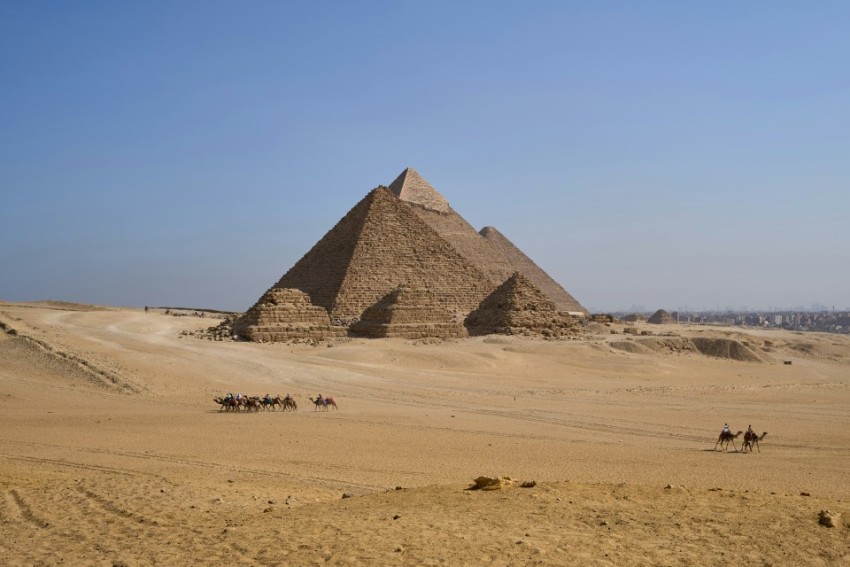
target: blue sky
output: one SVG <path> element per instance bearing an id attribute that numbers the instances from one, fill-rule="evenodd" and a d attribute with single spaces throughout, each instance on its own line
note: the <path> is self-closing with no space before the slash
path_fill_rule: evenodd
<path id="1" fill-rule="evenodd" d="M 372 188 L 390 182 L 405 166 L 414 166 L 474 227 L 496 226 L 591 310 L 740 307 L 759 308 L 819 304 L 850 308 L 850 34 L 850 3 L 832 2 L 511 2 L 2 2 L 0 11 L 0 300 L 58 299 L 116 305 L 170 305 L 245 310 Z"/>

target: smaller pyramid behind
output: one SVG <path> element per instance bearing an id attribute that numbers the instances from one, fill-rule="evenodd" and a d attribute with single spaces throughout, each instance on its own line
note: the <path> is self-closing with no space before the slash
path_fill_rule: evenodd
<path id="1" fill-rule="evenodd" d="M 401 285 L 388 294 L 375 304 L 366 309 L 359 321 L 351 327 L 352 334 L 370 337 L 395 337 L 413 339 L 430 337 L 445 338 L 455 338 L 467 336 L 465 328 L 454 320 L 452 314 L 442 307 L 431 292 L 423 288 Z"/>
<path id="2" fill-rule="evenodd" d="M 571 317 L 558 311 L 553 301 L 543 294 L 528 278 L 516 271 L 513 275 L 482 301 L 478 308 L 470 313 L 465 322 L 469 335 L 502 334 L 514 334 L 541 335 L 545 337 L 558 337 L 573 334 L 576 325 Z"/>
<path id="3" fill-rule="evenodd" d="M 658 309 L 647 321 L 648 323 L 657 324 L 665 324 L 676 323 L 676 321 L 667 311 L 663 309 Z"/>
<path id="4" fill-rule="evenodd" d="M 574 314 L 588 315 L 587 310 L 527 256 L 493 227 L 485 227 L 480 233 L 449 205 L 446 199 L 412 168 L 406 168 L 389 186 L 390 191 L 401 200 L 413 205 L 414 212 L 490 280 L 494 287 L 503 282 L 517 271 L 529 278 L 536 286 L 553 300 L 559 310 Z"/>
<path id="5" fill-rule="evenodd" d="M 275 342 L 302 339 L 324 340 L 347 335 L 343 327 L 332 326 L 326 309 L 311 304 L 307 294 L 297 289 L 271 288 L 244 315 L 232 324 L 232 333 L 256 342 Z"/>
<path id="6" fill-rule="evenodd" d="M 414 168 L 407 167 L 387 188 L 401 200 L 419 205 L 427 209 L 437 211 L 443 213 L 447 213 L 451 210 L 448 201 L 421 176 Z"/>

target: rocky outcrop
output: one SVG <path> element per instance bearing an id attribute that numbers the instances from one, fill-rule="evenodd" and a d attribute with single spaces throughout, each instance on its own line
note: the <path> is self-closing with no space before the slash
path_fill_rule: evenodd
<path id="1" fill-rule="evenodd" d="M 747 362 L 762 362 L 762 358 L 752 350 L 737 340 L 718 338 L 697 337 L 690 340 L 702 354 L 709 356 Z"/>

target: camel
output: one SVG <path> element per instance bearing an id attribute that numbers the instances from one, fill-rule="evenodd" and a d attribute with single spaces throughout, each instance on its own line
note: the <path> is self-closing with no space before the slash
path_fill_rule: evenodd
<path id="1" fill-rule="evenodd" d="M 315 399 L 308 397 L 315 407 L 314 411 L 320 408 L 324 411 L 328 411 L 328 406 L 333 406 L 334 409 L 339 409 L 336 403 L 332 397 L 323 397 L 320 395 Z"/>
<path id="2" fill-rule="evenodd" d="M 226 398 L 215 397 L 213 401 L 221 406 L 219 411 L 225 410 L 226 411 L 238 411 L 239 407 L 239 404 L 235 398 Z"/>
<path id="3" fill-rule="evenodd" d="M 241 405 L 244 406 L 246 411 L 258 411 L 262 408 L 262 404 L 259 397 L 255 396 L 249 397 L 243 397 L 241 400 Z"/>
<path id="4" fill-rule="evenodd" d="M 290 409 L 293 411 L 297 410 L 297 404 L 291 396 L 287 395 L 284 399 L 279 396 L 275 398 L 276 402 L 280 405 L 283 411 Z"/>
<path id="5" fill-rule="evenodd" d="M 744 442 L 742 447 L 742 451 L 746 451 L 748 447 L 751 453 L 754 444 L 757 449 L 760 453 L 759 441 L 763 439 L 768 434 L 765 432 L 760 436 L 753 432 L 747 431 L 744 437 Z"/>
<path id="6" fill-rule="evenodd" d="M 723 430 L 720 434 L 717 442 L 715 446 L 716 451 L 718 444 L 727 451 L 729 442 L 731 442 L 736 451 L 738 451 L 737 447 L 734 440 L 745 432 L 739 430 L 736 434 L 732 434 L 731 431 L 727 431 Z"/>

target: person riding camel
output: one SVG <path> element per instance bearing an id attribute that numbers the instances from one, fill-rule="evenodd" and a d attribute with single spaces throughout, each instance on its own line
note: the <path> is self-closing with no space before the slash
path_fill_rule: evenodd
<path id="1" fill-rule="evenodd" d="M 725 423 L 722 431 L 725 434 L 731 434 L 731 431 L 728 425 L 728 423 Z"/>

